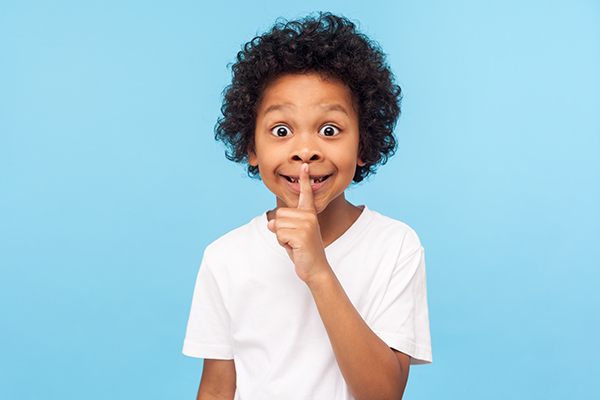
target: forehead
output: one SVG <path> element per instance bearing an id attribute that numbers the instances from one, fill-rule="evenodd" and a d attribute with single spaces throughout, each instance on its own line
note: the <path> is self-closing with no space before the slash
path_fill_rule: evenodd
<path id="1" fill-rule="evenodd" d="M 259 118 L 272 111 L 292 112 L 298 109 L 312 109 L 325 112 L 332 111 L 344 112 L 349 115 L 354 113 L 352 92 L 348 86 L 338 80 L 326 78 L 321 75 L 311 73 L 309 74 L 290 74 L 279 77 L 267 85 L 263 93 L 257 112 Z"/>

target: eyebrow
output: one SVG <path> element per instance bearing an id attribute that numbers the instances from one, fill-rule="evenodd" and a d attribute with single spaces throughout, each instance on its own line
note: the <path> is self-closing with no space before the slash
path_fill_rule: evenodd
<path id="1" fill-rule="evenodd" d="M 328 112 L 335 111 L 339 111 L 349 116 L 349 112 L 346 108 L 339 104 L 325 104 L 317 106 L 323 110 L 323 111 Z M 273 111 L 279 111 L 285 109 L 293 109 L 296 107 L 289 103 L 285 103 L 279 104 L 272 105 L 266 108 L 262 114 L 263 116 Z"/>
<path id="2" fill-rule="evenodd" d="M 339 111 L 349 116 L 349 113 L 347 109 L 341 105 L 339 104 L 333 104 L 329 105 L 327 104 L 325 105 L 321 105 L 318 107 L 322 109 L 326 112 L 335 111 Z"/>
<path id="3" fill-rule="evenodd" d="M 282 104 L 278 104 L 272 105 L 266 108 L 262 114 L 263 116 L 269 113 L 269 112 L 282 110 L 285 109 L 291 109 L 295 108 L 292 104 L 288 103 L 284 103 Z"/>

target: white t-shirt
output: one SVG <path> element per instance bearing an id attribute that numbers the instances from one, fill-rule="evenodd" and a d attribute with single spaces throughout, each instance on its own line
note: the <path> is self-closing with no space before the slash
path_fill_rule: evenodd
<path id="1" fill-rule="evenodd" d="M 296 275 L 293 263 L 267 227 L 266 213 L 222 237 L 206 248 L 196 284 L 183 350 L 183 354 L 201 358 L 234 360 L 237 378 L 236 399 L 285 400 L 353 399 L 339 369 L 328 337 L 308 287 Z M 344 234 L 325 249 L 328 261 L 356 309 L 374 332 L 390 347 L 411 356 L 411 364 L 424 364 L 432 361 L 426 291 L 426 281 L 423 249 L 416 234 L 406 225 L 365 208 L 360 216 Z"/>

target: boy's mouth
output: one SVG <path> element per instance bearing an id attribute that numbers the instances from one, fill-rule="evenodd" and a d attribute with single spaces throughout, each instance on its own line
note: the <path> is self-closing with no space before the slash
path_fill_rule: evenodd
<path id="1" fill-rule="evenodd" d="M 312 185 L 316 183 L 320 183 L 323 182 L 328 179 L 331 175 L 322 175 L 324 176 L 316 177 L 311 177 L 310 180 L 310 184 Z M 293 183 L 299 183 L 299 177 L 294 177 L 290 176 L 282 175 L 288 182 Z"/>

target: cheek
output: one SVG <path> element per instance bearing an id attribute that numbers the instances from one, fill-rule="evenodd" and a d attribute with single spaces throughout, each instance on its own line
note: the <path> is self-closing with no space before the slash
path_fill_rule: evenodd
<path id="1" fill-rule="evenodd" d="M 354 170 L 357 166 L 362 166 L 365 164 L 362 160 L 360 152 L 360 149 L 357 150 L 356 148 L 352 147 L 353 148 L 348 148 L 346 154 L 345 152 L 346 158 L 345 164 L 346 168 Z M 350 155 L 351 153 L 351 156 L 347 156 Z"/>

